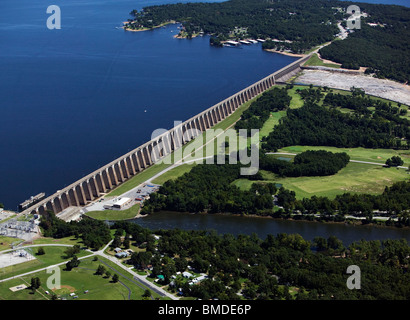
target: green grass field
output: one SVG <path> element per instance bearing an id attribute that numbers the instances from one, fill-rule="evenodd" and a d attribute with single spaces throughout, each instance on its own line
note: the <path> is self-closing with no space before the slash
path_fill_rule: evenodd
<path id="1" fill-rule="evenodd" d="M 12 248 L 10 246 L 11 244 L 16 242 L 20 240 L 15 238 L 4 236 L 0 236 L 0 251 Z M 20 241 L 23 241 L 21 238 Z"/>
<path id="2" fill-rule="evenodd" d="M 167 181 L 169 180 L 173 180 L 181 176 L 186 173 L 191 171 L 191 169 L 196 165 L 194 164 L 184 164 L 168 171 L 163 174 L 157 178 L 153 180 L 153 183 L 158 184 L 162 184 Z"/>
<path id="3" fill-rule="evenodd" d="M 0 286 L 0 296 L 6 300 L 47 300 L 52 297 L 46 294 L 45 291 L 54 292 L 58 297 L 70 300 L 74 299 L 69 293 L 75 293 L 80 300 L 141 300 L 144 292 L 146 288 L 131 281 L 133 276 L 122 269 L 103 258 L 99 258 L 100 261 L 95 261 L 92 257 L 81 260 L 79 267 L 75 268 L 70 271 L 66 271 L 61 268 L 61 288 L 52 290 L 47 288 L 47 280 L 51 275 L 44 271 L 4 282 Z M 13 292 L 8 288 L 22 284 L 29 286 L 32 277 L 39 277 L 41 282 L 41 287 L 36 293 L 32 294 L 30 289 L 25 289 L 15 292 Z M 111 275 L 118 274 L 119 278 L 119 282 L 113 283 L 111 278 L 94 274 L 99 264 L 103 264 L 106 269 L 110 271 Z M 100 262 L 103 261 L 116 270 L 113 270 L 107 266 Z M 160 296 L 152 292 L 154 299 Z M 84 292 L 88 289 L 88 293 Z"/>
<path id="4" fill-rule="evenodd" d="M 0 279 L 8 278 L 19 274 L 28 272 L 33 271 L 37 269 L 42 268 L 62 262 L 70 260 L 64 253 L 67 249 L 67 247 L 49 246 L 43 246 L 45 253 L 44 255 L 36 255 L 38 249 L 37 247 L 29 248 L 25 249 L 30 252 L 36 259 L 3 268 L 0 269 Z M 90 254 L 90 252 L 82 251 L 76 256 L 81 257 Z"/>
<path id="5" fill-rule="evenodd" d="M 119 220 L 131 219 L 133 218 L 138 214 L 140 209 L 140 206 L 141 205 L 137 204 L 126 210 L 113 210 L 95 211 L 87 212 L 87 216 L 89 216 L 95 219 L 102 220 L 112 220 L 110 221 Z"/>
<path id="6" fill-rule="evenodd" d="M 79 239 L 75 239 L 75 237 L 69 236 L 71 237 L 66 237 L 57 239 L 44 237 L 36 239 L 33 242 L 34 245 L 45 244 L 51 244 L 49 243 L 56 244 L 61 244 L 74 245 L 78 244 L 78 245 L 82 246 L 82 242 L 80 238 Z"/>
<path id="7" fill-rule="evenodd" d="M 320 59 L 316 53 L 315 53 L 305 62 L 304 66 L 320 66 L 334 68 L 340 68 L 340 65 L 331 63 L 325 63 Z"/>
<path id="8" fill-rule="evenodd" d="M 357 163 L 349 163 L 346 167 L 342 169 L 336 174 L 331 176 L 317 177 L 289 177 L 281 178 L 273 173 L 261 170 L 262 175 L 265 181 L 275 183 L 282 184 L 284 188 L 295 191 L 297 199 L 308 198 L 314 195 L 319 196 L 325 196 L 331 198 L 347 192 L 354 193 L 358 193 L 381 194 L 386 186 L 390 186 L 395 182 L 409 179 L 409 175 L 405 169 L 389 168 L 385 168 L 381 166 Z M 239 179 L 233 182 L 238 187 L 243 190 L 249 190 L 254 181 L 246 179 Z"/>
<path id="9" fill-rule="evenodd" d="M 303 152 L 307 150 L 325 150 L 336 153 L 337 152 L 345 152 L 349 155 L 351 160 L 355 160 L 372 162 L 384 164 L 388 158 L 390 158 L 393 156 L 400 156 L 404 162 L 404 166 L 410 166 L 410 150 L 379 149 L 355 148 L 340 148 L 324 146 L 290 146 L 278 150 L 278 152 L 299 153 Z"/>
<path id="10" fill-rule="evenodd" d="M 269 135 L 269 134 L 272 130 L 273 127 L 279 123 L 279 119 L 287 115 L 285 109 L 284 111 L 272 112 L 269 118 L 264 124 L 262 128 L 260 130 L 259 135 L 260 139 Z"/>

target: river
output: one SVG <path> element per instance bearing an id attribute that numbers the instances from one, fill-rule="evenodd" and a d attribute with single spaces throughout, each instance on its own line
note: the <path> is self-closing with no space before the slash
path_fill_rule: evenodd
<path id="1" fill-rule="evenodd" d="M 268 218 L 215 214 L 196 214 L 169 212 L 159 212 L 148 216 L 131 220 L 131 221 L 151 230 L 162 229 L 170 229 L 177 228 L 185 230 L 216 230 L 219 234 L 230 233 L 236 235 L 241 234 L 245 234 L 249 235 L 255 232 L 262 240 L 269 234 L 275 235 L 279 233 L 296 234 L 300 234 L 304 239 L 312 241 L 316 236 L 327 238 L 332 235 L 343 241 L 345 246 L 362 239 L 367 240 L 406 239 L 410 244 L 410 230 L 392 227 L 368 226 L 354 226 L 341 223 L 327 223 L 284 220 Z"/>

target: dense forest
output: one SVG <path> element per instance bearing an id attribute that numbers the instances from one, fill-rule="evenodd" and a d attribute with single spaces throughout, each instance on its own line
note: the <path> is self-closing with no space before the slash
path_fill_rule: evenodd
<path id="1" fill-rule="evenodd" d="M 72 221 L 68 223 L 56 217 L 54 213 L 50 211 L 47 211 L 41 215 L 40 222 L 40 226 L 45 237 L 61 238 L 70 236 L 74 236 L 77 238 L 81 238 L 84 245 L 93 249 L 98 249 L 107 243 L 111 240 L 111 235 L 104 222 L 85 217 L 79 222 Z"/>
<path id="2" fill-rule="evenodd" d="M 317 237 L 310 241 L 303 239 L 299 234 L 285 234 L 269 235 L 264 239 L 258 238 L 255 234 L 234 236 L 230 234 L 220 235 L 213 231 L 156 230 L 155 234 L 160 237 L 156 244 L 150 231 L 133 223 L 119 222 L 111 227 L 121 231 L 132 238 L 132 244 L 146 250 L 132 254 L 128 262 L 140 270 L 150 269 L 150 277 L 163 276 L 158 284 L 169 285 L 170 289 L 183 295 L 203 299 L 236 300 L 241 298 L 263 300 L 304 300 L 329 299 L 338 300 L 410 299 L 410 275 L 408 271 L 410 248 L 406 240 L 364 241 L 355 242 L 345 247 L 341 241 L 332 235 L 327 238 Z M 346 271 L 349 265 L 357 265 L 361 272 L 361 290 L 349 290 L 346 285 L 349 275 Z M 174 277 L 177 272 L 183 272 L 189 269 L 192 272 L 203 273 L 208 276 L 198 284 L 192 285 L 181 276 Z"/>
<path id="3" fill-rule="evenodd" d="M 57 219 L 49 212 L 42 220 L 42 226 L 49 231 L 48 236 L 60 237 L 56 230 L 64 225 L 66 235 L 91 233 L 104 235 L 103 241 L 109 242 L 112 238 L 110 229 L 115 230 L 116 246 L 127 248 L 131 245 L 139 248 L 126 262 L 141 270 L 150 270 L 149 277 L 154 278 L 161 274 L 160 285 L 168 286 L 169 290 L 180 293 L 184 296 L 202 299 L 237 300 L 243 298 L 251 300 L 323 300 L 376 300 L 410 300 L 410 273 L 408 272 L 410 248 L 406 240 L 359 241 L 346 246 L 333 235 L 327 238 L 316 237 L 311 241 L 306 240 L 297 234 L 285 234 L 267 235 L 265 239 L 258 238 L 255 234 L 247 235 L 218 234 L 214 231 L 152 230 L 144 228 L 135 223 L 120 221 L 110 225 L 88 219 L 78 222 L 65 222 Z M 349 276 L 346 269 L 352 265 L 359 266 L 361 274 L 360 290 L 348 289 L 347 284 Z M 187 271 L 206 274 L 205 279 L 194 285 L 181 276 L 174 277 L 179 272 Z"/>
<path id="4" fill-rule="evenodd" d="M 275 126 L 274 132 L 267 137 L 262 146 L 264 150 L 275 151 L 286 146 L 299 145 L 322 146 L 347 147 L 384 148 L 408 148 L 407 144 L 402 145 L 400 133 L 402 128 L 382 118 L 378 118 L 362 117 L 342 112 L 335 109 L 328 109 L 322 106 L 310 103 L 305 104 L 301 109 L 288 109 L 286 117 L 282 118 L 279 125 Z M 407 136 L 402 138 L 410 138 Z"/>
<path id="5" fill-rule="evenodd" d="M 149 200 L 145 202 L 142 213 L 152 213 L 159 210 L 168 210 L 182 212 L 203 212 L 216 213 L 227 212 L 241 214 L 260 214 L 265 215 L 271 213 L 273 208 L 273 201 L 272 196 L 278 191 L 273 183 L 254 183 L 249 191 L 244 191 L 232 184 L 237 179 L 241 178 L 240 172 L 241 164 L 227 164 L 201 165 L 193 167 L 191 171 L 174 180 L 168 180 L 162 185 L 157 193 L 152 194 Z M 306 151 L 296 156 L 293 162 L 276 159 L 270 156 L 260 155 L 260 169 L 268 170 L 283 176 L 319 176 L 335 174 L 348 163 L 349 157 L 344 153 L 334 153 L 318 150 L 320 151 Z M 257 173 L 249 178 L 257 181 L 262 179 L 261 174 Z"/>
<path id="6" fill-rule="evenodd" d="M 262 150 L 260 153 L 259 160 L 259 168 L 265 170 L 278 174 L 278 176 L 283 177 L 317 176 L 326 176 L 335 174 L 347 165 L 350 159 L 350 157 L 345 153 L 334 153 L 323 150 L 312 151 L 312 150 L 308 150 L 299 154 L 294 157 L 293 162 L 277 159 L 265 154 Z"/>
<path id="7" fill-rule="evenodd" d="M 146 7 L 141 11 L 133 10 L 127 27 L 131 29 L 152 28 L 163 23 L 171 21 L 178 21 L 182 23 L 184 33 L 190 38 L 197 33 L 202 32 L 212 35 L 210 44 L 221 45 L 221 41 L 229 39 L 260 38 L 269 40 L 263 44 L 263 49 L 288 50 L 295 53 L 302 53 L 314 47 L 333 40 L 338 32 L 337 22 L 341 21 L 346 26 L 346 3 L 341 1 L 327 0 L 314 0 L 310 1 L 296 0 L 281 1 L 277 0 L 268 1 L 264 0 L 231 0 L 226 2 L 216 3 L 180 3 Z M 342 64 L 343 68 L 357 69 L 362 66 L 367 68 L 366 73 L 373 74 L 378 77 L 393 79 L 404 83 L 409 80 L 410 68 L 410 19 L 410 9 L 402 6 L 361 3 L 356 3 L 362 12 L 367 13 L 368 17 L 361 17 L 360 29 L 354 29 L 347 38 L 341 41 L 334 41 L 328 46 L 324 47 L 319 51 L 322 57 Z M 376 22 L 377 26 L 371 26 L 367 24 Z"/>
<path id="8" fill-rule="evenodd" d="M 321 48 L 319 52 L 324 59 L 328 59 L 342 64 L 343 68 L 357 69 L 360 67 L 368 67 L 366 73 L 371 74 L 375 74 L 376 77 L 393 79 L 404 83 L 408 82 L 410 78 L 410 8 L 391 5 L 376 5 L 360 3 L 361 12 L 366 12 L 370 16 L 361 18 L 360 29 L 355 29 L 344 41 L 334 41 L 331 45 Z M 377 23 L 377 26 L 371 26 L 367 23 Z"/>
<path id="9" fill-rule="evenodd" d="M 367 97 L 360 89 L 352 88 L 352 95 L 334 94 L 328 91 L 321 107 L 318 103 L 323 97 L 323 93 L 328 88 L 309 88 L 301 90 L 297 90 L 304 101 L 304 105 L 298 109 L 287 109 L 287 116 L 280 119 L 280 123 L 274 127 L 274 129 L 264 140 L 262 147 L 265 151 L 274 151 L 287 146 L 298 145 L 347 147 L 385 148 L 408 149 L 408 142 L 410 138 L 410 121 L 400 116 L 407 113 L 407 109 L 394 107 L 385 102 Z M 344 113 L 337 109 L 339 106 L 353 111 L 353 113 Z"/>
<path id="10" fill-rule="evenodd" d="M 276 193 L 276 188 L 272 185 L 265 188 L 260 188 L 257 190 L 243 191 L 231 183 L 240 177 L 241 164 L 215 164 L 213 165 L 198 165 L 192 168 L 192 170 L 175 180 L 168 180 L 162 185 L 157 193 L 153 193 L 148 201 L 145 202 L 142 213 L 150 213 L 160 210 L 168 210 L 182 212 L 202 212 L 217 213 L 221 212 L 240 213 L 254 213 L 273 208 L 272 194 Z M 249 176 L 255 179 L 260 178 L 259 175 Z"/>
<path id="11" fill-rule="evenodd" d="M 188 38 L 195 33 L 202 32 L 212 35 L 220 40 L 225 40 L 229 38 L 238 39 L 248 37 L 255 38 L 270 38 L 285 41 L 295 42 L 294 47 L 301 51 L 331 40 L 338 31 L 336 24 L 337 19 L 341 19 L 344 15 L 331 7 L 337 2 L 321 0 L 303 1 L 299 0 L 277 1 L 253 0 L 231 0 L 226 2 L 216 3 L 201 3 L 171 4 L 145 7 L 142 11 L 133 10 L 131 14 L 133 18 L 128 27 L 136 29 L 153 27 L 172 20 L 182 22 L 184 31 L 188 34 Z"/>

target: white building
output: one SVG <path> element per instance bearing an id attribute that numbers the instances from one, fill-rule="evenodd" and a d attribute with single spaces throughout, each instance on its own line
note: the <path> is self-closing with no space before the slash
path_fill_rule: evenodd
<path id="1" fill-rule="evenodd" d="M 130 203 L 132 199 L 131 198 L 123 197 L 121 198 L 120 198 L 115 202 L 113 203 L 112 207 L 117 209 L 121 209 L 126 205 Z"/>

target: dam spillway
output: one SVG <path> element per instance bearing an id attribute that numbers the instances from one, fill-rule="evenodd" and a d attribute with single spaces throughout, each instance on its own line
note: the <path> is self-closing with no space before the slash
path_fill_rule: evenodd
<path id="1" fill-rule="evenodd" d="M 52 211 L 56 214 L 70 207 L 84 206 L 120 185 L 159 160 L 180 148 L 194 138 L 190 133 L 203 132 L 225 119 L 238 109 L 241 105 L 279 83 L 284 83 L 301 70 L 301 66 L 310 58 L 309 54 L 275 72 L 209 108 L 129 152 L 104 166 L 51 195 L 20 213 L 21 214 L 42 214 L 48 210 Z"/>

